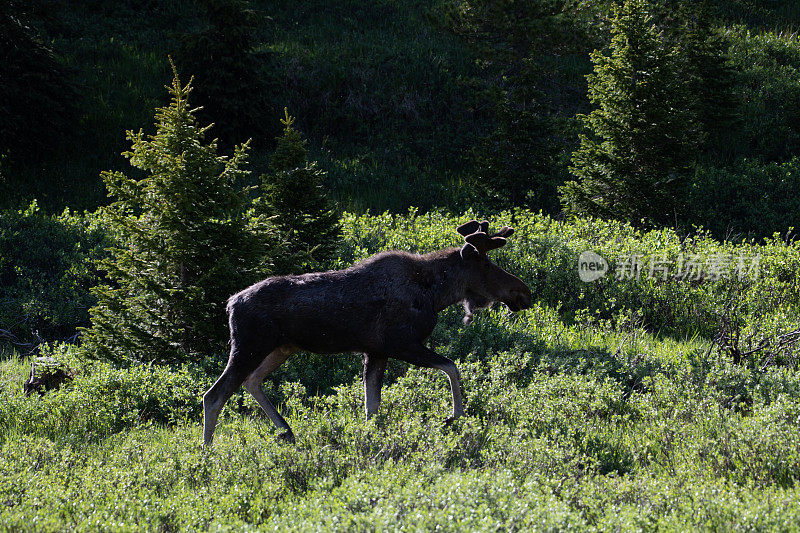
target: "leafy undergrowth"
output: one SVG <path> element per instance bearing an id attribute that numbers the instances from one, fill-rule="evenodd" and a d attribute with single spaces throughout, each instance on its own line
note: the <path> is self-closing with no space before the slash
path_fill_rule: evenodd
<path id="1" fill-rule="evenodd" d="M 463 326 L 459 307 L 445 310 L 430 340 L 437 351 L 456 360 L 462 373 L 467 415 L 446 426 L 450 406 L 449 386 L 443 373 L 390 364 L 379 416 L 365 422 L 359 357 L 298 354 L 267 379 L 265 388 L 296 432 L 298 445 L 284 445 L 252 399 L 240 391 L 227 403 L 211 449 L 202 449 L 201 396 L 217 376 L 200 365 L 115 367 L 87 359 L 70 346 L 53 346 L 45 353 L 71 367 L 75 378 L 58 390 L 26 397 L 21 390 L 30 361 L 13 357 L 0 362 L 0 523 L 8 530 L 299 530 L 633 530 L 793 530 L 800 521 L 800 378 L 795 347 L 768 356 L 773 344 L 748 355 L 744 340 L 749 334 L 778 335 L 795 325 L 798 315 L 796 245 L 775 239 L 763 243 L 724 244 L 702 236 L 684 241 L 668 231 L 640 233 L 626 226 L 590 221 L 556 223 L 545 217 L 520 212 L 501 216 L 492 226 L 513 222 L 518 231 L 498 254 L 498 261 L 533 285 L 537 302 L 533 308 L 513 315 L 502 308 L 484 311 L 470 326 Z M 744 286 L 725 280 L 616 280 L 612 275 L 590 285 L 576 280 L 577 254 L 591 248 L 610 260 L 628 252 L 663 256 L 760 253 L 760 276 Z M 458 220 L 434 213 L 425 216 L 344 218 L 346 244 L 340 263 L 347 264 L 382 248 L 425 250 L 458 243 L 448 237 Z M 720 324 L 741 336 L 737 352 L 721 334 Z"/>
<path id="2" fill-rule="evenodd" d="M 457 342 L 472 344 L 460 361 L 468 414 L 448 427 L 443 424 L 450 406 L 446 378 L 435 371 L 398 367 L 385 388 L 380 416 L 365 423 L 361 383 L 357 376 L 327 395 L 311 396 L 295 381 L 271 391 L 298 436 L 297 446 L 283 444 L 250 398 L 238 395 L 226 407 L 211 450 L 202 450 L 199 396 L 211 381 L 188 368 L 173 370 L 144 366 L 118 370 L 99 363 L 80 362 L 69 350 L 54 354 L 80 369 L 73 383 L 39 397 L 22 395 L 20 379 L 25 363 L 14 359 L 2 363 L 0 471 L 0 522 L 12 530 L 201 529 L 359 530 L 384 528 L 465 530 L 598 528 L 750 529 L 794 527 L 800 517 L 797 481 L 800 476 L 800 377 L 785 367 L 754 373 L 707 350 L 706 341 L 658 339 L 641 330 L 623 332 L 565 325 L 552 309 L 540 306 L 512 318 L 504 311 L 488 311 L 476 325 L 491 342 L 457 340 L 440 351 L 454 350 Z"/>

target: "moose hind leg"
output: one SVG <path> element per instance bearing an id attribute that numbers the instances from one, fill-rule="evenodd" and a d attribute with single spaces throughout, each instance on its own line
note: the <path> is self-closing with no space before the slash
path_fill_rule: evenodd
<path id="1" fill-rule="evenodd" d="M 365 354 L 364 371 L 363 377 L 365 392 L 365 406 L 366 418 L 369 419 L 377 413 L 381 400 L 381 389 L 384 375 L 387 364 L 387 358 L 368 354 Z"/>
<path id="2" fill-rule="evenodd" d="M 265 377 L 280 366 L 290 355 L 296 351 L 296 348 L 289 346 L 283 346 L 272 351 L 252 373 L 247 378 L 244 383 L 245 388 L 254 398 L 268 417 L 277 428 L 284 431 L 279 437 L 289 442 L 295 442 L 295 438 L 290 426 L 288 424 L 265 394 L 263 390 L 262 384 Z"/>
<path id="3" fill-rule="evenodd" d="M 453 408 L 451 420 L 464 414 L 462 393 L 460 375 L 457 367 L 451 359 L 440 355 L 421 344 L 416 344 L 396 351 L 394 356 L 398 359 L 402 360 L 420 367 L 433 368 L 440 370 L 446 374 L 449 380 L 451 389 Z"/>

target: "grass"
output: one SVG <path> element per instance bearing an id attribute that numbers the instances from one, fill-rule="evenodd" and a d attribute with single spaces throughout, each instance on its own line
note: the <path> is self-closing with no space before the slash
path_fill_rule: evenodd
<path id="1" fill-rule="evenodd" d="M 537 350 L 509 352 L 477 351 L 460 360 L 467 400 L 467 415 L 451 427 L 442 426 L 449 404 L 446 381 L 438 372 L 404 368 L 385 388 L 379 419 L 363 421 L 361 383 L 356 376 L 327 396 L 307 396 L 299 386 L 283 386 L 281 409 L 297 433 L 298 446 L 285 446 L 248 397 L 241 409 L 229 402 L 211 450 L 200 448 L 201 426 L 198 415 L 166 424 L 129 418 L 124 428 L 97 435 L 18 416 L 8 427 L 9 405 L 39 412 L 42 420 L 56 421 L 74 408 L 72 420 L 80 427 L 81 403 L 70 404 L 70 394 L 85 386 L 86 375 L 64 390 L 41 398 L 21 398 L 17 384 L 4 380 L 0 496 L 7 504 L 0 513 L 0 520 L 7 529 L 91 530 L 101 525 L 115 530 L 232 529 L 342 530 L 365 529 L 523 530 L 558 529 L 791 529 L 797 518 L 798 430 L 794 418 L 800 410 L 797 398 L 783 393 L 768 401 L 759 390 L 798 385 L 796 376 L 775 369 L 762 377 L 747 410 L 732 402 L 728 385 L 747 374 L 720 359 L 703 357 L 707 350 L 703 340 L 660 340 L 641 331 L 634 336 L 578 326 L 565 326 L 552 310 L 538 306 L 510 324 L 506 312 L 493 312 L 481 319 L 509 335 L 509 328 L 536 339 Z M 641 369 L 643 387 L 629 387 L 608 364 L 616 357 L 627 370 Z M 20 375 L 21 361 L 6 361 L 0 369 L 4 378 Z M 50 407 L 66 401 L 64 415 L 36 407 L 43 402 Z M 152 379 L 142 369 L 141 382 Z"/>

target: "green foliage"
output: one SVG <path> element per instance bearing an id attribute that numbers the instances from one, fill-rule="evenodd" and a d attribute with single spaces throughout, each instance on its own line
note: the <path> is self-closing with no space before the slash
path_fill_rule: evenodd
<path id="1" fill-rule="evenodd" d="M 796 23 L 800 14 L 800 2 L 793 0 L 763 2 L 755 0 L 710 0 L 710 4 L 714 7 L 717 15 L 723 20 L 741 25 L 745 24 L 754 29 L 769 31 L 773 30 L 777 27 L 791 26 Z"/>
<path id="2" fill-rule="evenodd" d="M 557 121 L 550 97 L 540 87 L 547 84 L 549 73 L 542 66 L 544 55 L 571 52 L 569 33 L 577 30 L 569 16 L 564 1 L 542 0 L 530 2 L 469 0 L 455 3 L 450 7 L 451 26 L 475 48 L 485 72 L 486 97 L 493 103 L 496 125 L 494 130 L 473 149 L 472 160 L 477 176 L 476 185 L 485 196 L 484 203 L 495 208 L 518 206 L 543 209 L 550 213 L 558 211 L 557 186 L 563 182 L 563 165 L 559 165 L 558 155 L 564 148 Z"/>
<path id="3" fill-rule="evenodd" d="M 5 407 L 0 415 L 0 440 L 4 441 L 13 435 L 24 434 L 48 438 L 56 442 L 76 444 L 101 441 L 121 431 L 146 424 L 175 424 L 202 416 L 202 405 L 197 399 L 211 384 L 211 379 L 199 372 L 197 367 L 170 368 L 163 366 L 136 364 L 122 370 L 104 362 L 88 362 L 77 357 L 70 347 L 61 345 L 44 352 L 69 366 L 75 374 L 74 379 L 40 397 L 36 394 L 29 397 L 23 395 L 20 383 L 4 383 L 0 391 Z"/>
<path id="4" fill-rule="evenodd" d="M 681 68 L 679 75 L 687 81 L 691 108 L 701 131 L 704 151 L 718 156 L 726 153 L 735 126 L 739 126 L 737 113 L 739 103 L 735 90 L 735 72 L 730 63 L 728 53 L 728 43 L 719 33 L 714 31 L 708 6 L 704 3 L 684 2 L 678 17 L 679 25 L 676 32 L 677 57 Z"/>
<path id="5" fill-rule="evenodd" d="M 732 138 L 729 146 L 730 158 L 745 156 L 752 159 L 756 158 L 769 162 L 783 162 L 797 154 L 800 149 L 800 88 L 796 81 L 800 75 L 800 35 L 790 32 L 777 32 L 755 33 L 740 27 L 732 27 L 723 34 L 730 44 L 730 60 L 738 75 L 735 89 L 740 105 L 738 112 L 741 116 L 741 125 L 736 136 Z M 771 228 L 776 231 L 786 228 Z"/>
<path id="6" fill-rule="evenodd" d="M 0 217 L 0 327 L 23 341 L 30 341 L 36 334 L 45 339 L 65 339 L 75 334 L 76 327 L 88 325 L 88 309 L 96 302 L 89 290 L 101 281 L 93 263 L 105 256 L 104 248 L 106 244 L 105 233 L 98 225 L 96 219 L 88 215 L 76 215 L 67 210 L 56 216 L 43 214 L 35 201 L 27 209 L 2 211 Z"/>
<path id="7" fill-rule="evenodd" d="M 567 321 L 644 326 L 651 331 L 685 338 L 698 334 L 712 338 L 718 325 L 717 318 L 733 294 L 744 301 L 745 316 L 753 320 L 789 307 L 789 315 L 783 317 L 786 332 L 800 319 L 795 302 L 800 299 L 796 284 L 800 270 L 800 243 L 787 243 L 777 234 L 759 246 L 754 241 L 720 242 L 703 233 L 685 239 L 669 229 L 645 231 L 620 222 L 591 219 L 580 219 L 566 223 L 525 211 L 515 211 L 502 214 L 491 221 L 494 226 L 508 225 L 516 228 L 515 236 L 497 252 L 498 262 L 530 284 L 535 298 L 559 310 Z M 470 211 L 460 218 L 434 213 L 419 216 L 413 211 L 407 216 L 344 216 L 344 245 L 342 264 L 364 258 L 383 249 L 402 249 L 426 252 L 449 245 L 459 245 L 459 236 L 452 230 L 465 219 L 477 217 Z M 608 261 L 611 273 L 592 283 L 581 282 L 577 274 L 578 256 L 586 250 L 593 250 Z M 680 263 L 686 275 L 689 262 L 708 274 L 711 265 L 722 262 L 727 269 L 715 279 L 708 276 L 677 276 Z M 636 260 L 640 273 L 630 272 L 623 276 L 625 264 Z M 660 264 L 670 265 L 666 276 L 657 269 Z M 736 272 L 741 260 L 744 264 L 740 273 Z"/>
<path id="8" fill-rule="evenodd" d="M 265 119 L 253 126 L 271 126 L 255 134 L 252 156 L 258 174 L 266 171 L 276 110 L 286 105 L 298 115 L 312 158 L 328 171 L 326 185 L 329 196 L 351 211 L 404 212 L 410 204 L 424 210 L 439 206 L 458 212 L 470 205 L 501 209 L 509 196 L 521 197 L 524 205 L 556 211 L 552 190 L 568 176 L 569 157 L 578 143 L 575 113 L 588 113 L 585 74 L 591 70 L 589 50 L 608 46 L 610 0 L 570 2 L 561 13 L 546 11 L 560 2 L 402 2 L 376 5 L 349 0 L 335 4 L 314 0 L 297 5 L 265 0 L 252 0 L 248 6 L 233 5 L 217 27 L 195 1 L 108 2 L 97 0 L 73 3 L 25 3 L 25 23 L 81 83 L 78 114 L 61 137 L 80 147 L 51 160 L 6 161 L 1 199 L 14 208 L 36 198 L 48 212 L 60 212 L 64 205 L 90 210 L 106 201 L 99 170 L 124 168 L 126 162 L 117 154 L 125 148 L 123 131 L 133 124 L 144 124 L 156 106 L 164 104 L 162 84 L 169 72 L 168 55 L 180 56 L 183 35 L 206 39 L 210 49 L 226 48 L 222 34 L 243 35 L 246 52 L 235 63 L 258 63 L 246 71 L 268 89 L 249 97 L 252 115 L 266 101 Z M 710 69 L 712 79 L 724 81 L 725 69 L 717 54 L 726 51 L 734 70 L 733 107 L 710 84 L 706 101 L 741 118 L 733 126 L 697 124 L 708 136 L 699 162 L 706 167 L 725 168 L 741 156 L 783 163 L 798 152 L 797 37 L 792 30 L 798 2 L 710 1 L 712 17 L 688 18 L 678 11 L 698 2 L 672 0 L 654 5 L 663 38 L 678 47 L 678 55 L 692 48 L 678 42 L 694 32 L 698 51 L 711 61 L 694 61 L 700 71 Z M 534 188 L 518 187 L 517 192 L 477 191 L 476 184 L 497 179 L 498 190 L 533 180 Z M 462 28 L 454 34 L 444 13 L 463 7 Z M 247 10 L 270 15 L 255 27 L 248 21 Z M 228 125 L 228 117 L 211 117 L 221 138 Z M 690 60 L 681 60 L 682 75 L 691 86 Z M 220 68 L 226 61 L 198 63 L 198 70 Z M 195 93 L 217 83 L 221 77 L 200 82 Z M 226 85 L 231 91 L 243 86 L 243 81 Z"/>
<path id="9" fill-rule="evenodd" d="M 280 83 L 277 101 L 291 110 L 298 119 L 298 126 L 308 138 L 311 156 L 327 171 L 326 186 L 332 199 L 346 209 L 403 212 L 410 206 L 458 205 L 464 190 L 456 190 L 465 178 L 463 158 L 479 134 L 489 129 L 484 113 L 475 107 L 468 79 L 476 69 L 473 56 L 456 37 L 439 27 L 437 3 L 410 1 L 370 4 L 355 0 L 345 0 L 335 3 L 315 0 L 298 4 L 271 1 L 261 4 L 274 20 L 273 41 L 264 44 L 275 52 Z"/>
<path id="10" fill-rule="evenodd" d="M 264 66 L 271 60 L 269 55 L 255 51 L 257 43 L 256 29 L 266 21 L 253 9 L 247 0 L 201 0 L 200 5 L 204 14 L 204 26 L 181 36 L 181 47 L 176 59 L 181 71 L 193 75 L 196 89 L 193 98 L 202 108 L 197 115 L 202 123 L 214 123 L 214 132 L 224 147 L 231 147 L 241 139 L 254 138 L 257 145 L 261 145 L 270 131 L 268 127 L 269 121 L 270 101 L 275 90 L 268 77 L 275 70 Z"/>
<path id="11" fill-rule="evenodd" d="M 229 295 L 258 279 L 267 271 L 272 234 L 262 217 L 247 218 L 250 200 L 241 185 L 248 144 L 237 146 L 231 158 L 218 155 L 216 142 L 204 143 L 203 136 L 208 128 L 199 126 L 186 100 L 192 87 L 180 83 L 176 73 L 169 91 L 172 97 L 171 105 L 156 110 L 156 133 L 146 139 L 142 131 L 127 133 L 133 148 L 124 154 L 133 166 L 147 175 L 140 179 L 130 178 L 119 172 L 105 172 L 103 176 L 113 202 L 104 213 L 105 222 L 119 240 L 111 249 L 111 257 L 101 264 L 113 284 L 99 287 L 95 291 L 99 303 L 92 310 L 92 326 L 86 333 L 84 341 L 87 351 L 96 357 L 114 361 L 150 361 L 165 362 L 185 359 L 191 354 L 209 355 L 220 352 L 227 338 L 224 303 Z"/>
<path id="12" fill-rule="evenodd" d="M 611 55 L 597 51 L 591 55 L 596 68 L 589 78 L 589 98 L 596 107 L 590 114 L 581 117 L 590 132 L 581 136 L 581 145 L 573 155 L 571 171 L 577 179 L 560 188 L 564 208 L 567 212 L 622 219 L 635 223 L 676 225 L 683 216 L 688 176 L 694 163 L 700 138 L 696 117 L 690 104 L 687 80 L 680 78 L 676 51 L 664 42 L 653 20 L 651 4 L 644 0 L 629 0 L 613 8 Z"/>
<path id="13" fill-rule="evenodd" d="M 543 209 L 547 212 L 556 213 L 558 207 L 556 186 L 563 182 L 563 176 L 558 174 L 557 147 L 554 142 L 556 125 L 547 115 L 535 96 L 525 97 L 518 93 L 531 92 L 529 88 L 522 87 L 507 90 L 496 100 L 496 112 L 499 124 L 497 128 L 479 144 L 473 154 L 473 161 L 477 175 L 476 184 L 485 197 L 483 204 L 496 208 L 514 206 L 524 206 Z"/>
<path id="14" fill-rule="evenodd" d="M 758 331 L 772 333 L 800 327 L 799 246 L 776 237 L 760 243 L 720 243 L 702 234 L 682 241 L 672 230 L 642 231 L 623 223 L 588 220 L 560 222 L 522 210 L 493 217 L 492 226 L 510 224 L 518 230 L 493 257 L 529 283 L 537 296 L 533 308 L 513 315 L 502 309 L 484 310 L 469 327 L 463 325 L 459 308 L 445 310 L 431 339 L 437 351 L 457 360 L 464 383 L 466 416 L 445 427 L 450 404 L 448 381 L 440 372 L 398 364 L 390 366 L 378 417 L 365 423 L 358 356 L 314 358 L 300 353 L 267 379 L 267 392 L 297 432 L 297 446 L 284 445 L 253 399 L 239 392 L 225 407 L 212 449 L 202 450 L 201 395 L 216 376 L 195 366 L 174 367 L 134 364 L 122 369 L 82 359 L 84 352 L 65 345 L 44 350 L 74 371 L 76 379 L 42 396 L 25 397 L 21 389 L 29 363 L 16 357 L 0 362 L 0 521 L 9 529 L 94 530 L 112 523 L 119 529 L 210 529 L 347 530 L 407 528 L 429 530 L 595 529 L 600 530 L 790 530 L 797 526 L 800 473 L 800 355 L 796 346 L 793 359 L 764 361 L 758 352 L 736 363 L 710 339 L 721 333 L 712 326 L 724 311 L 741 324 L 741 340 Z M 611 275 L 587 285 L 576 278 L 577 254 L 588 247 L 611 259 L 630 252 L 672 257 L 676 254 L 760 253 L 760 275 L 751 285 L 738 288 L 708 280 L 617 280 Z M 388 247 L 425 252 L 457 243 L 456 223 L 477 216 L 472 211 L 457 217 L 412 212 L 407 216 L 344 216 L 342 222 L 344 245 L 339 267 Z M 703 335 L 688 334 L 696 325 L 707 325 Z"/>
<path id="15" fill-rule="evenodd" d="M 743 158 L 726 169 L 712 166 L 698 168 L 692 184 L 689 209 L 693 222 L 706 228 L 719 238 L 745 236 L 761 238 L 770 236 L 779 229 L 785 234 L 798 225 L 797 214 L 800 210 L 796 192 L 800 186 L 800 160 L 794 158 L 784 163 L 761 163 Z"/>
<path id="16" fill-rule="evenodd" d="M 337 216 L 325 195 L 322 186 L 325 172 L 317 167 L 317 162 L 309 162 L 306 142 L 300 132 L 293 127 L 294 118 L 289 116 L 288 110 L 284 108 L 285 118 L 280 121 L 284 126 L 283 135 L 277 139 L 277 146 L 270 160 L 270 174 L 262 176 L 262 195 L 260 209 L 264 214 L 275 217 L 275 223 L 287 244 L 287 250 L 276 270 L 280 273 L 299 273 L 323 269 L 330 265 L 338 250 L 340 228 Z"/>
<path id="17" fill-rule="evenodd" d="M 283 446 L 264 418 L 248 413 L 258 407 L 248 398 L 245 413 L 226 410 L 213 449 L 200 449 L 199 401 L 190 401 L 204 386 L 191 371 L 142 366 L 112 372 L 104 363 L 87 368 L 69 386 L 41 397 L 22 397 L 19 384 L 6 383 L 19 362 L 0 365 L 0 454 L 0 494 L 7 503 L 0 512 L 3 523 L 15 527 L 33 520 L 47 529 L 92 529 L 100 520 L 124 527 L 146 520 L 154 528 L 351 529 L 412 524 L 422 528 L 499 529 L 549 527 L 579 528 L 692 527 L 788 527 L 797 519 L 798 441 L 798 376 L 776 369 L 754 374 L 702 355 L 702 346 L 688 341 L 670 344 L 641 334 L 634 340 L 605 331 L 566 327 L 549 310 L 539 307 L 526 312 L 524 329 L 545 341 L 539 352 L 483 353 L 460 363 L 467 393 L 467 415 L 448 428 L 441 425 L 447 406 L 447 379 L 431 370 L 413 369 L 385 388 L 380 418 L 363 422 L 361 383 L 356 379 L 324 397 L 305 399 L 301 386 L 286 386 L 281 407 L 298 432 L 298 446 Z M 601 353 L 621 345 L 617 358 L 640 373 L 638 387 L 627 389 Z M 729 403 L 740 392 L 749 393 L 749 407 L 743 411 Z M 501 330 L 510 322 L 496 315 Z"/>

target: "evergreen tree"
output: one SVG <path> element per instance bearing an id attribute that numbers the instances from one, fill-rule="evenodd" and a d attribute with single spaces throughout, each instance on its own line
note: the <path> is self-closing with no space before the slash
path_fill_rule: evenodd
<path id="1" fill-rule="evenodd" d="M 597 107 L 589 115 L 580 116 L 590 132 L 580 137 L 580 146 L 573 155 L 571 171 L 577 180 L 569 182 L 559 189 L 565 211 L 628 220 L 634 223 L 644 220 L 646 224 L 675 224 L 685 206 L 688 177 L 692 171 L 701 138 L 686 80 L 680 77 L 674 47 L 667 45 L 653 22 L 650 5 L 644 0 L 628 0 L 613 8 L 611 55 L 593 52 L 594 73 L 588 76 L 590 101 Z"/>
<path id="2" fill-rule="evenodd" d="M 173 65 L 175 75 L 169 90 L 172 97 L 170 104 L 156 111 L 156 133 L 146 139 L 141 131 L 127 133 L 133 148 L 124 154 L 135 168 L 147 175 L 139 180 L 118 172 L 104 172 L 102 176 L 113 202 L 104 214 L 117 243 L 102 265 L 113 285 L 96 288 L 97 305 L 91 309 L 91 327 L 85 331 L 84 344 L 88 353 L 96 357 L 117 361 L 175 362 L 191 355 L 208 355 L 223 350 L 227 339 L 227 324 L 224 307 L 227 297 L 265 274 L 271 234 L 262 217 L 247 217 L 251 201 L 238 183 L 247 172 L 241 168 L 246 163 L 247 143 L 236 147 L 231 158 L 218 155 L 216 142 L 204 143 L 207 127 L 200 127 L 187 100 L 192 83 L 182 86 Z"/>
<path id="3" fill-rule="evenodd" d="M 655 22 L 662 30 L 665 41 L 668 45 L 674 47 L 679 76 L 686 82 L 692 108 L 703 136 L 703 153 L 712 153 L 715 158 L 730 154 L 731 137 L 735 134 L 736 112 L 739 106 L 734 89 L 736 80 L 736 74 L 729 62 L 728 45 L 725 36 L 714 28 L 713 7 L 709 0 L 665 0 L 653 5 Z"/>
<path id="4" fill-rule="evenodd" d="M 263 21 L 247 0 L 200 0 L 204 23 L 198 30 L 181 35 L 177 62 L 182 71 L 193 74 L 197 88 L 193 97 L 202 108 L 197 115 L 201 121 L 215 123 L 214 133 L 218 137 L 223 148 L 228 149 L 241 139 L 254 138 L 259 142 L 262 138 L 274 135 L 276 131 L 267 128 L 271 96 L 275 91 L 271 84 L 270 75 L 277 70 L 270 67 L 272 56 L 267 52 L 256 52 L 257 41 L 256 30 Z"/>
<path id="5" fill-rule="evenodd" d="M 735 73 L 728 60 L 728 47 L 725 41 L 712 27 L 710 9 L 707 2 L 696 2 L 683 0 L 679 9 L 679 22 L 676 33 L 677 56 L 682 77 L 686 80 L 694 112 L 703 135 L 703 149 L 719 156 L 729 152 L 727 145 L 737 120 L 736 111 L 738 104 L 734 89 L 735 83 Z"/>
<path id="6" fill-rule="evenodd" d="M 537 88 L 549 77 L 540 68 L 541 58 L 550 53 L 564 52 L 575 37 L 570 17 L 566 16 L 567 4 L 564 0 L 534 0 L 522 2 L 511 0 L 464 0 L 452 14 L 454 29 L 468 40 L 479 55 L 489 80 L 486 94 L 492 102 L 497 127 L 472 150 L 472 161 L 479 179 L 477 183 L 486 202 L 495 207 L 524 206 L 555 212 L 559 209 L 556 186 L 564 181 L 564 165 L 558 165 L 559 152 L 565 150 L 552 104 L 545 93 Z"/>
<path id="7" fill-rule="evenodd" d="M 507 88 L 497 95 L 495 103 L 495 112 L 498 122 L 496 129 L 490 134 L 473 150 L 472 158 L 480 178 L 478 184 L 489 204 L 499 208 L 511 206 L 523 206 L 542 209 L 548 212 L 556 212 L 558 205 L 556 187 L 564 180 L 557 169 L 558 151 L 560 147 L 555 132 L 555 121 L 547 112 L 541 102 L 545 98 L 535 89 L 536 81 L 525 79 L 536 70 L 531 64 L 528 71 L 516 78 L 515 86 Z"/>
<path id="8" fill-rule="evenodd" d="M 297 273 L 325 269 L 335 256 L 339 244 L 340 228 L 337 215 L 323 192 L 322 183 L 325 173 L 317 167 L 316 162 L 309 162 L 306 141 L 300 132 L 293 127 L 294 120 L 284 108 L 285 117 L 280 121 L 284 126 L 283 135 L 277 138 L 277 146 L 270 159 L 270 173 L 262 177 L 263 198 L 262 212 L 275 216 L 275 222 L 287 244 L 287 253 L 276 267 L 282 273 Z"/>

